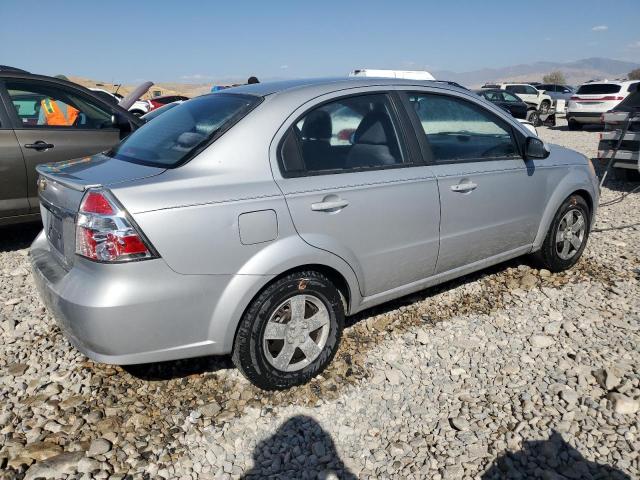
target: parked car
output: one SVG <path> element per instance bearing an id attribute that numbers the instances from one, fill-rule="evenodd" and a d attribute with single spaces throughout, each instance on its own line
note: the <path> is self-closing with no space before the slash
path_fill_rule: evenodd
<path id="1" fill-rule="evenodd" d="M 151 106 L 151 110 L 154 110 L 170 103 L 178 101 L 184 101 L 190 99 L 184 96 L 178 95 L 164 95 L 166 96 L 161 96 L 150 98 L 149 102 Z"/>
<path id="2" fill-rule="evenodd" d="M 527 104 L 531 105 L 542 114 L 548 113 L 551 108 L 555 106 L 555 103 L 549 95 L 539 90 L 535 87 L 529 84 L 507 83 L 500 83 L 496 84 L 487 84 L 481 88 L 500 89 L 505 90 L 516 95 Z"/>
<path id="3" fill-rule="evenodd" d="M 111 104 L 116 105 L 123 99 L 123 96 L 117 93 L 113 93 L 101 88 L 88 88 L 92 91 L 98 96 L 104 100 Z M 151 106 L 149 102 L 145 100 L 138 100 L 128 109 L 133 115 L 140 116 L 145 114 L 151 110 Z"/>
<path id="4" fill-rule="evenodd" d="M 464 89 L 437 82 L 392 79 L 347 78 L 260 83 L 194 98 L 169 110 L 131 134 L 115 148 L 85 161 L 40 166 L 40 196 L 45 229 L 32 244 L 30 256 L 39 294 L 73 344 L 96 361 L 120 364 L 142 363 L 231 352 L 234 363 L 248 379 L 263 389 L 281 389 L 304 383 L 327 367 L 338 347 L 345 316 L 508 259 L 534 252 L 542 266 L 556 272 L 573 266 L 584 250 L 598 203 L 598 182 L 588 159 L 574 151 L 543 143 L 503 110 Z"/>
<path id="5" fill-rule="evenodd" d="M 610 111 L 602 114 L 602 121 L 605 125 L 605 131 L 600 134 L 600 141 L 598 147 L 598 158 L 605 163 L 611 162 L 612 176 L 620 180 L 637 181 L 640 176 L 640 92 L 637 88 Z M 624 137 L 620 143 L 620 136 L 624 131 Z M 615 159 L 612 159 L 615 151 Z"/>
<path id="6" fill-rule="evenodd" d="M 536 110 L 518 97 L 505 90 L 495 89 L 479 89 L 474 92 L 492 103 L 509 112 L 514 118 L 523 119 L 527 119 L 527 115 L 530 110 Z"/>
<path id="7" fill-rule="evenodd" d="M 74 83 L 56 78 L 31 74 L 23 71 L 2 69 L 0 76 L 0 225 L 38 220 L 40 211 L 36 183 L 37 176 L 35 168 L 38 164 L 63 160 L 82 158 L 110 148 L 142 122 L 125 110 L 104 100 L 89 90 Z M 57 112 L 56 108 L 65 109 L 68 122 L 52 121 Z M 43 104 L 52 109 L 49 118 L 43 108 Z M 114 125 L 111 118 L 115 113 L 118 124 Z"/>
<path id="8" fill-rule="evenodd" d="M 569 130 L 580 130 L 584 124 L 601 124 L 601 116 L 603 113 L 613 109 L 633 91 L 636 90 L 640 81 L 594 81 L 585 83 L 581 85 L 570 99 L 567 108 L 567 118 Z"/>
<path id="9" fill-rule="evenodd" d="M 543 91 L 553 99 L 556 103 L 556 109 L 560 112 L 564 112 L 566 108 L 568 102 L 571 97 L 575 92 L 575 88 L 567 85 L 555 84 L 537 84 L 536 88 Z"/>
<path id="10" fill-rule="evenodd" d="M 536 126 L 540 125 L 540 120 L 539 115 L 535 107 L 529 105 L 524 102 L 518 97 L 504 90 L 494 89 L 481 89 L 473 91 L 478 95 L 508 112 L 528 129 L 532 133 L 537 136 Z"/>
<path id="11" fill-rule="evenodd" d="M 348 75 L 351 77 L 356 77 L 360 76 L 365 77 L 392 78 L 422 80 L 436 80 L 430 72 L 421 70 L 422 71 L 408 71 L 400 70 L 378 69 L 355 69 Z"/>
<path id="12" fill-rule="evenodd" d="M 160 107 L 155 109 L 148 113 L 142 116 L 141 119 L 147 122 L 170 110 L 171 109 L 180 104 L 183 103 L 183 100 L 177 100 L 179 101 L 172 102 Z"/>

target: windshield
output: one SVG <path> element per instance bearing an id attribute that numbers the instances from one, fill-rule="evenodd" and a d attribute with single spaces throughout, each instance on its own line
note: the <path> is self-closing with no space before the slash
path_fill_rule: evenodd
<path id="1" fill-rule="evenodd" d="M 612 84 L 586 84 L 579 87 L 577 94 L 611 94 L 620 92 L 621 87 L 620 85 Z"/>
<path id="2" fill-rule="evenodd" d="M 134 132 L 108 153 L 110 157 L 135 163 L 165 168 L 177 167 L 203 148 L 247 113 L 261 101 L 260 97 L 238 94 L 216 93 L 195 98 L 170 109 Z"/>

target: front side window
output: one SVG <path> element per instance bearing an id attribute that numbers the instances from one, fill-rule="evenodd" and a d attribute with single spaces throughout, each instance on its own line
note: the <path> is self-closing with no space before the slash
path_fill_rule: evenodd
<path id="1" fill-rule="evenodd" d="M 22 81 L 9 81 L 5 83 L 13 108 L 20 121 L 22 128 L 47 128 L 52 127 L 74 129 L 98 129 L 111 128 L 111 113 L 73 90 L 62 86 L 42 82 Z"/>
<path id="2" fill-rule="evenodd" d="M 521 100 L 517 97 L 508 92 L 504 91 L 503 94 L 504 100 L 510 103 L 521 103 Z"/>
<path id="3" fill-rule="evenodd" d="M 533 87 L 529 86 L 525 86 L 524 89 L 525 89 L 525 93 L 531 95 L 536 95 L 538 94 L 538 90 L 537 90 Z"/>
<path id="4" fill-rule="evenodd" d="M 404 160 L 397 127 L 387 94 L 373 94 L 342 98 L 322 105 L 308 112 L 296 122 L 284 143 L 281 152 L 281 162 L 285 173 L 304 172 L 315 174 L 322 173 L 337 173 L 362 169 L 381 168 L 400 165 Z M 301 155 L 299 161 L 290 157 L 297 154 Z M 299 148 L 293 148 L 295 137 Z"/>
<path id="5" fill-rule="evenodd" d="M 246 95 L 217 93 L 201 96 L 176 106 L 163 113 L 134 132 L 108 153 L 109 156 L 126 161 L 164 168 L 172 168 L 180 165 L 193 153 L 213 140 L 217 134 L 227 129 L 260 102 L 260 97 Z"/>
<path id="6" fill-rule="evenodd" d="M 468 101 L 454 97 L 434 94 L 409 94 L 408 99 L 418 117 L 433 155 L 434 161 L 443 163 L 486 160 L 519 156 L 509 125 L 480 106 Z"/>

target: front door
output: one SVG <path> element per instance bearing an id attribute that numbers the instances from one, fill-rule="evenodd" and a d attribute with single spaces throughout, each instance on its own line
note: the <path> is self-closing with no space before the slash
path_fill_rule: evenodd
<path id="1" fill-rule="evenodd" d="M 284 194 L 297 231 L 307 243 L 337 255 L 349 263 L 358 277 L 362 295 L 370 296 L 418 281 L 433 274 L 438 254 L 438 232 L 440 211 L 436 179 L 428 166 L 415 162 L 400 132 L 399 124 L 389 97 L 385 93 L 344 97 L 322 104 L 303 115 L 289 130 L 280 153 L 280 168 L 282 176 L 277 181 Z"/>
<path id="2" fill-rule="evenodd" d="M 440 250 L 436 272 L 441 273 L 486 259 L 528 248 L 534 240 L 542 216 L 546 191 L 544 173 L 537 172 L 532 162 L 523 160 L 510 125 L 478 103 L 454 95 L 420 93 L 412 93 L 405 96 L 415 113 L 432 158 L 434 172 L 438 181 L 441 205 Z"/>
<path id="3" fill-rule="evenodd" d="M 9 98 L 10 110 L 9 114 L 13 116 L 15 136 L 20 146 L 26 167 L 27 195 L 31 212 L 39 212 L 37 193 L 37 174 L 34 168 L 39 164 L 74 159 L 94 154 L 110 148 L 120 141 L 120 131 L 112 126 L 110 111 L 90 97 L 77 90 L 70 87 L 38 80 L 16 80 L 6 80 L 4 85 Z"/>

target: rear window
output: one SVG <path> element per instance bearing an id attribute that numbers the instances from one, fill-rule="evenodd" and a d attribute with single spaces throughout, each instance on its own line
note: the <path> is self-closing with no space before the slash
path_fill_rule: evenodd
<path id="1" fill-rule="evenodd" d="M 182 164 L 209 144 L 244 116 L 261 101 L 260 97 L 249 95 L 217 93 L 196 98 L 172 108 L 134 132 L 108 153 L 110 157 L 126 161 L 163 168 L 173 168 Z"/>
<path id="2" fill-rule="evenodd" d="M 586 84 L 579 87 L 577 94 L 612 94 L 617 93 L 621 90 L 621 86 L 619 85 L 607 83 L 608 84 Z"/>

